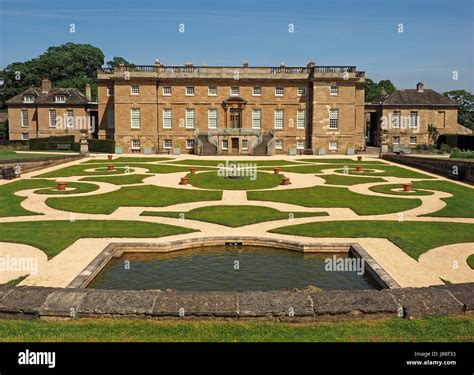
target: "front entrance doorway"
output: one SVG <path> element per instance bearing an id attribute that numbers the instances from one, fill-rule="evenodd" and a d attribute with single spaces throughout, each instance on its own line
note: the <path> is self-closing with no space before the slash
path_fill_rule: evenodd
<path id="1" fill-rule="evenodd" d="M 237 108 L 231 108 L 230 111 L 230 122 L 231 128 L 241 128 L 241 110 Z"/>
<path id="2" fill-rule="evenodd" d="M 235 137 L 232 137 L 231 139 L 231 143 L 232 153 L 234 154 L 238 154 L 239 152 L 239 138 Z"/>

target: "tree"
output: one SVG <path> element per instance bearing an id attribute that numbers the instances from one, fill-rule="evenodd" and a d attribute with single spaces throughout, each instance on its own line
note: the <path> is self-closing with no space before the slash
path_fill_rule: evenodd
<path id="1" fill-rule="evenodd" d="M 4 70 L 0 72 L 0 79 L 3 79 L 4 83 L 0 90 L 0 107 L 4 108 L 4 102 L 10 98 L 33 86 L 39 86 L 43 78 L 47 77 L 52 81 L 53 85 L 60 87 L 74 87 L 84 91 L 86 83 L 93 83 L 96 77 L 97 69 L 103 65 L 104 61 L 104 55 L 100 49 L 88 44 L 67 43 L 63 45 L 49 47 L 47 51 L 42 54 L 38 57 L 24 62 L 15 62 L 7 66 Z M 97 91 L 93 89 L 92 94 L 96 99 Z"/>
<path id="2" fill-rule="evenodd" d="M 382 96 L 382 89 L 385 90 L 386 94 L 390 94 L 394 92 L 396 88 L 390 80 L 382 80 L 376 83 L 372 80 L 367 78 L 365 82 L 365 101 L 370 102 L 374 101 L 378 99 Z"/>
<path id="3" fill-rule="evenodd" d="M 458 123 L 470 129 L 474 130 L 474 95 L 464 90 L 452 90 L 454 91 L 445 92 L 444 95 L 451 99 L 455 101 L 460 105 L 458 113 Z"/>
<path id="4" fill-rule="evenodd" d="M 119 65 L 134 66 L 134 64 L 132 64 L 124 58 L 119 56 L 115 56 L 112 60 L 108 61 L 107 62 L 106 64 L 110 67 L 116 66 Z"/>

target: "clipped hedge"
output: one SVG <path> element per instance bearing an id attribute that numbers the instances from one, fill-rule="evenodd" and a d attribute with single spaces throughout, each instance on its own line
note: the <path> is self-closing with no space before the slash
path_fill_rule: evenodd
<path id="1" fill-rule="evenodd" d="M 102 140 L 92 139 L 88 141 L 89 143 L 89 152 L 94 152 L 115 153 L 115 141 L 110 139 L 104 140 Z"/>
<path id="2" fill-rule="evenodd" d="M 467 135 L 447 134 L 443 134 L 438 137 L 437 142 L 438 147 L 442 145 L 442 144 L 446 144 L 454 148 L 456 147 L 463 150 L 474 150 L 474 135 Z"/>
<path id="3" fill-rule="evenodd" d="M 31 150 L 41 151 L 56 150 L 64 150 L 79 151 L 80 149 L 80 144 L 77 142 L 35 142 L 31 143 L 30 141 L 29 148 Z"/>
<path id="4" fill-rule="evenodd" d="M 53 136 L 44 138 L 32 139 L 29 142 L 29 150 L 62 150 L 67 149 L 73 151 L 80 151 L 80 143 L 74 141 L 74 135 L 67 135 L 63 136 Z M 89 139 L 89 151 L 94 152 L 115 153 L 115 140 L 105 140 Z"/>

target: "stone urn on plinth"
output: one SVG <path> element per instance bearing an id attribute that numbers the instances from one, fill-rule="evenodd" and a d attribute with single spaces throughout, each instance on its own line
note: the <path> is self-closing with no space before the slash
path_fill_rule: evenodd
<path id="1" fill-rule="evenodd" d="M 88 134 L 88 131 L 85 129 L 81 129 L 80 132 L 80 155 L 83 156 L 89 156 L 89 151 L 87 138 Z"/>

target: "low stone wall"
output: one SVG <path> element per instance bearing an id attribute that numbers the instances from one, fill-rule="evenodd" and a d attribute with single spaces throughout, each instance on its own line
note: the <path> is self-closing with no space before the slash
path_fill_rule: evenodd
<path id="1" fill-rule="evenodd" d="M 315 320 L 340 320 L 385 317 L 398 317 L 417 318 L 436 315 L 445 315 L 471 313 L 474 309 L 474 283 L 466 283 L 423 288 L 413 288 L 353 291 L 318 291 L 306 290 L 234 292 L 187 292 L 151 290 L 139 291 L 107 290 L 33 287 L 0 285 L 0 317 L 35 319 L 39 318 L 124 317 L 155 318 L 193 318 L 274 319 L 286 321 Z"/>
<path id="2" fill-rule="evenodd" d="M 31 172 L 53 166 L 72 161 L 82 158 L 83 157 L 77 154 L 72 155 L 59 155 L 49 156 L 45 155 L 45 157 L 28 159 L 20 159 L 0 160 L 0 179 L 4 178 L 3 177 L 2 170 L 5 168 L 9 168 L 13 167 L 20 166 L 21 170 L 21 174 Z"/>
<path id="3" fill-rule="evenodd" d="M 474 161 L 464 161 L 453 159 L 444 159 L 438 158 L 409 156 L 403 155 L 384 154 L 382 158 L 386 160 L 416 168 L 445 177 L 452 178 L 454 169 L 456 168 L 460 176 L 459 181 L 474 183 Z"/>

